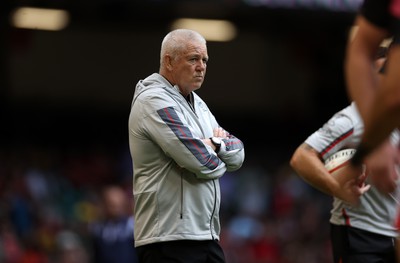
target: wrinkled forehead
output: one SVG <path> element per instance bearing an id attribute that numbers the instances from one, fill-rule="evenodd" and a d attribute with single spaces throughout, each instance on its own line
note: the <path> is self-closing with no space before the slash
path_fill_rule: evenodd
<path id="1" fill-rule="evenodd" d="M 189 41 L 182 52 L 185 56 L 196 55 L 209 58 L 208 57 L 208 52 L 206 44 L 202 42 L 196 41 Z"/>

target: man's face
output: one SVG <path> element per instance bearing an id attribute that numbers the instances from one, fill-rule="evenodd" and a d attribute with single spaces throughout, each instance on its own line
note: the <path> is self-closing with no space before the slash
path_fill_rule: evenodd
<path id="1" fill-rule="evenodd" d="M 208 58 L 207 49 L 205 44 L 194 41 L 188 44 L 186 51 L 181 54 L 176 60 L 172 61 L 173 69 L 172 73 L 175 84 L 178 85 L 181 91 L 184 95 L 188 95 L 192 91 L 199 89 L 203 83 L 206 71 L 207 64 Z"/>

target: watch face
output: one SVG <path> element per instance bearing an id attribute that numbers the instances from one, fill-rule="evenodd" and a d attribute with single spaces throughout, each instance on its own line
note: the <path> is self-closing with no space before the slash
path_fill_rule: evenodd
<path id="1" fill-rule="evenodd" d="M 220 145 L 221 143 L 221 139 L 217 137 L 212 137 L 213 144 L 214 143 Z"/>

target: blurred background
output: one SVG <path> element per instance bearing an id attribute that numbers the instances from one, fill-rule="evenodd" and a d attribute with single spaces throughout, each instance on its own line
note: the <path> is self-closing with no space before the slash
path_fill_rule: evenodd
<path id="1" fill-rule="evenodd" d="M 229 263 L 265 263 L 331 262 L 328 219 L 332 199 L 307 186 L 290 168 L 288 162 L 295 148 L 333 114 L 348 104 L 343 75 L 343 60 L 348 34 L 361 0 L 198 0 L 189 1 L 167 0 L 1 0 L 0 8 L 0 262 L 61 262 L 65 263 L 94 262 L 93 242 L 88 226 L 102 218 L 100 191 L 106 185 L 116 185 L 125 191 L 128 201 L 132 199 L 132 167 L 129 153 L 127 124 L 134 87 L 138 80 L 158 71 L 161 40 L 181 18 L 221 21 L 229 25 L 215 36 L 227 35 L 227 39 L 210 38 L 208 42 L 209 61 L 206 79 L 198 93 L 208 104 L 222 126 L 245 142 L 246 160 L 241 170 L 222 177 L 222 242 Z M 132 208 L 128 206 L 125 212 L 130 215 Z M 204 32 L 215 27 L 207 25 Z"/>

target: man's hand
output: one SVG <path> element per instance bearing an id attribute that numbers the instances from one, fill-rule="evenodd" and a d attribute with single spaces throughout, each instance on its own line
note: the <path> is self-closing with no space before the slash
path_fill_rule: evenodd
<path id="1" fill-rule="evenodd" d="M 224 139 L 228 137 L 229 135 L 229 133 L 222 128 L 220 127 L 213 129 L 213 135 L 214 137 L 218 137 L 222 139 Z M 209 138 L 201 140 L 206 144 L 210 146 L 215 150 L 215 146 L 214 145 Z"/>
<path id="2" fill-rule="evenodd" d="M 213 131 L 213 133 L 214 137 L 218 137 L 223 139 L 228 137 L 226 136 L 229 136 L 229 133 L 222 128 L 220 126 L 219 128 L 215 128 Z"/>
<path id="3" fill-rule="evenodd" d="M 333 193 L 334 196 L 353 206 L 357 206 L 359 203 L 361 195 L 362 195 L 370 189 L 370 185 L 364 184 L 367 176 L 364 169 L 361 167 L 354 167 L 349 164 L 342 168 L 341 173 L 337 173 L 333 175 L 338 184 L 336 188 Z"/>

